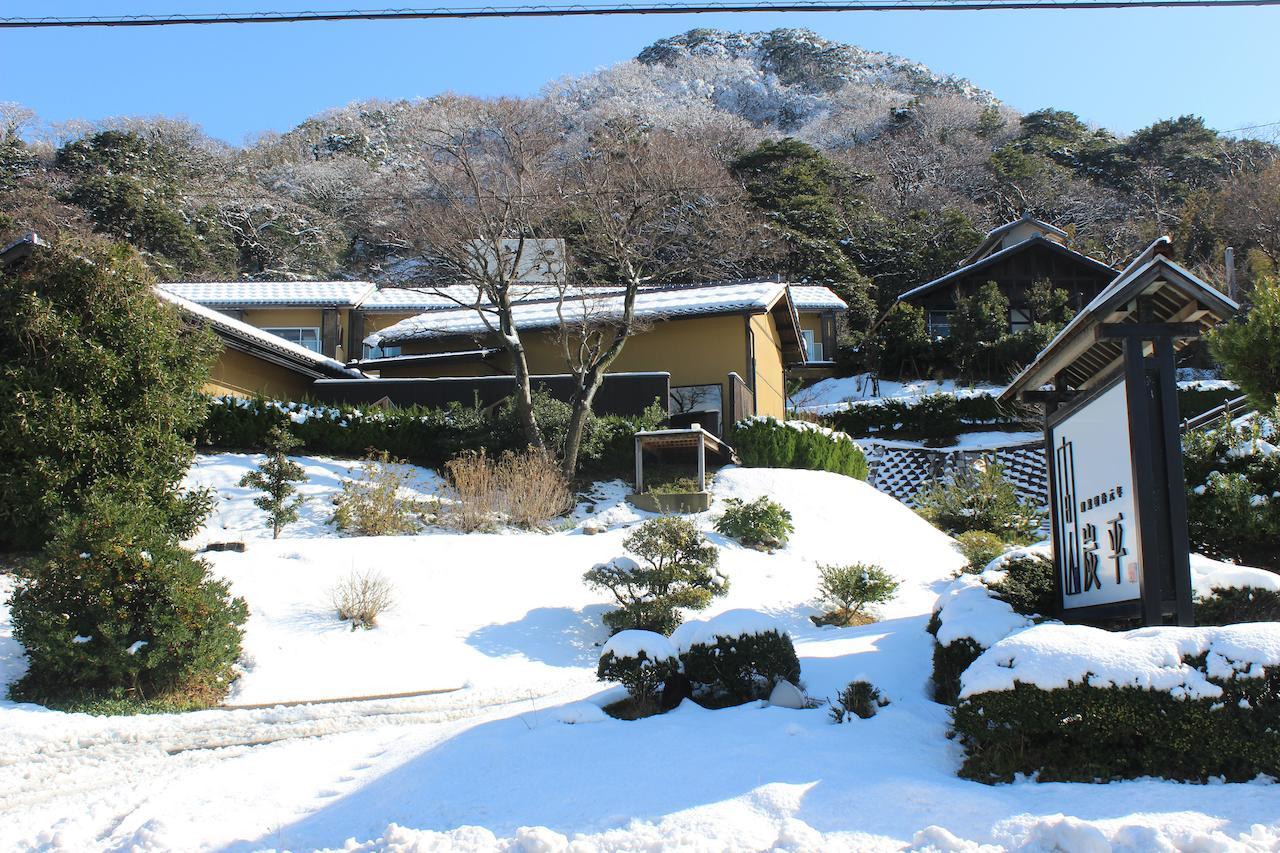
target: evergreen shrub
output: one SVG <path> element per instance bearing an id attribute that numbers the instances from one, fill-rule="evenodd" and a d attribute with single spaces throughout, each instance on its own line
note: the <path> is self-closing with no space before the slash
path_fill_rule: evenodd
<path id="1" fill-rule="evenodd" d="M 1008 547 L 1000 537 L 990 532 L 977 530 L 969 530 L 961 533 L 955 537 L 960 551 L 968 562 L 964 572 L 975 573 L 981 572 L 991 561 L 1005 552 Z"/>
<path id="2" fill-rule="evenodd" d="M 1008 603 L 1015 612 L 1028 616 L 1051 616 L 1059 610 L 1056 586 L 1056 574 L 1052 559 L 1044 554 L 1023 554 L 1003 560 L 999 568 L 1003 575 L 1001 579 L 987 584 L 994 596 Z"/>
<path id="3" fill-rule="evenodd" d="M 1211 431 L 1187 431 L 1183 437 L 1184 465 L 1189 539 L 1193 551 L 1213 557 L 1280 571 L 1280 456 L 1280 452 L 1260 434 L 1261 424 L 1238 427 L 1224 423 Z M 1271 417 L 1280 424 L 1280 412 Z"/>
<path id="4" fill-rule="evenodd" d="M 794 529 L 791 513 L 782 506 L 762 495 L 749 503 L 736 498 L 730 498 L 725 501 L 726 509 L 715 525 L 716 530 L 746 546 L 768 551 L 785 546 Z"/>
<path id="5" fill-rule="evenodd" d="M 1043 513 L 1036 505 L 1020 498 L 1013 484 L 1004 478 L 1002 466 L 994 463 L 982 463 L 958 472 L 950 482 L 935 482 L 919 492 L 916 498 L 917 512 L 936 527 L 953 536 L 972 530 L 986 531 L 1014 544 L 1024 544 L 1032 541 L 1040 525 Z"/>
<path id="6" fill-rule="evenodd" d="M 849 565 L 820 565 L 819 600 L 829 609 L 819 622 L 826 624 L 845 626 L 865 621 L 865 610 L 868 605 L 882 603 L 890 600 L 901 584 L 880 566 L 866 563 L 856 563 Z"/>
<path id="7" fill-rule="evenodd" d="M 598 664 L 597 675 L 600 681 L 617 681 L 626 688 L 636 714 L 642 716 L 656 712 L 659 706 L 659 697 L 666 684 L 679 676 L 680 662 L 669 640 L 660 634 L 648 631 L 631 630 L 618 633 L 602 651 Z M 616 645 L 617 640 L 627 646 Z"/>
<path id="8" fill-rule="evenodd" d="M 15 637 L 23 646 L 30 664 L 27 674 L 10 688 L 13 699 L 46 703 L 82 702 L 94 698 L 145 700 L 168 699 L 180 706 L 212 706 L 227 692 L 241 648 L 242 626 L 248 616 L 245 601 L 230 596 L 227 584 L 210 576 L 207 565 L 177 543 L 163 511 L 144 503 L 118 499 L 105 488 L 97 488 L 86 498 L 83 512 L 63 518 L 42 556 L 21 567 L 10 605 Z"/>
<path id="9" fill-rule="evenodd" d="M 640 629 L 668 634 L 682 623 L 681 608 L 699 610 L 708 606 L 712 599 L 728 591 L 728 579 L 717 570 L 719 551 L 706 540 L 693 522 L 678 516 L 662 516 L 643 523 L 622 542 L 625 549 L 643 559 L 643 564 L 628 557 L 621 557 L 595 566 L 583 575 L 585 583 L 594 589 L 610 591 L 620 608 L 604 613 L 603 622 L 616 633 L 628 629 Z"/>
<path id="10" fill-rule="evenodd" d="M 439 469 L 449 460 L 466 451 L 485 451 L 493 458 L 505 451 L 523 451 L 528 444 L 509 403 L 494 411 L 453 403 L 441 408 L 414 406 L 367 410 L 346 404 L 316 404 L 218 396 L 209 400 L 207 415 L 195 435 L 198 446 L 257 452 L 265 449 L 269 430 L 282 423 L 314 453 L 356 459 L 372 448 L 424 467 Z M 636 418 L 607 415 L 590 418 L 580 453 L 579 475 L 594 477 L 629 477 L 634 465 L 634 432 L 659 426 L 666 415 L 655 405 Z M 537 392 L 534 406 L 550 447 L 556 447 L 567 423 L 568 405 Z"/>
<path id="11" fill-rule="evenodd" d="M 874 716 L 880 708 L 890 704 L 888 698 L 883 696 L 880 690 L 868 681 L 856 680 L 847 685 L 830 704 L 830 715 L 835 723 L 841 724 L 856 716 L 861 719 L 868 719 Z"/>
<path id="12" fill-rule="evenodd" d="M 759 632 L 746 632 L 728 636 L 717 634 L 708 642 L 694 642 L 681 656 L 685 675 L 702 699 L 729 704 L 738 704 L 768 697 L 776 683 L 783 680 L 799 685 L 800 665 L 790 635 L 775 629 Z"/>
<path id="13" fill-rule="evenodd" d="M 1217 626 L 1253 622 L 1280 622 L 1280 592 L 1254 587 L 1216 589 L 1207 597 L 1196 597 L 1194 611 L 1196 624 L 1203 626 Z"/>
<path id="14" fill-rule="evenodd" d="M 962 637 L 945 646 L 936 641 L 933 650 L 931 679 L 933 686 L 933 701 L 953 706 L 959 698 L 961 675 L 986 649 L 970 637 Z M 935 639 L 940 626 L 939 615 L 935 613 L 931 617 L 926 629 Z"/>
<path id="15" fill-rule="evenodd" d="M 987 783 L 1012 781 L 1016 774 L 1035 775 L 1040 782 L 1067 781 L 1090 782 L 1147 777 L 1203 782 L 1219 777 L 1231 782 L 1249 781 L 1261 774 L 1280 777 L 1280 737 L 1275 722 L 1280 715 L 1280 668 L 1270 666 L 1261 677 L 1218 678 L 1203 656 L 1185 660 L 1224 692 L 1215 698 L 1194 698 L 1135 687 L 1096 687 L 1080 683 L 1048 690 L 1017 682 L 1013 690 L 983 693 L 961 699 L 954 709 L 953 726 L 967 754 L 959 775 Z"/>
<path id="16" fill-rule="evenodd" d="M 171 530 L 181 538 L 191 535 L 209 508 L 207 495 L 183 493 L 180 486 L 194 456 L 188 436 L 204 418 L 205 399 L 200 392 L 220 348 L 213 334 L 187 326 L 175 310 L 155 298 L 153 278 L 131 249 L 91 245 L 77 246 L 79 253 L 55 247 L 40 248 L 18 271 L 0 271 L 0 460 L 0 549 L 35 550 L 45 543 L 61 515 L 79 512 L 96 483 L 110 479 L 123 500 L 144 502 L 161 509 Z"/>
<path id="17" fill-rule="evenodd" d="M 847 435 L 803 421 L 782 421 L 772 417 L 763 416 L 745 419 L 734 424 L 727 439 L 746 467 L 794 468 L 829 471 L 865 480 L 869 472 L 863 450 Z"/>
<path id="18" fill-rule="evenodd" d="M 919 439 L 931 444 L 947 444 L 963 433 L 976 430 L 1023 430 L 1039 428 L 1020 412 L 1002 407 L 994 396 L 986 395 L 960 397 L 949 394 L 930 394 L 915 400 L 894 399 L 860 403 L 820 418 L 824 425 L 852 436 L 900 439 Z"/>

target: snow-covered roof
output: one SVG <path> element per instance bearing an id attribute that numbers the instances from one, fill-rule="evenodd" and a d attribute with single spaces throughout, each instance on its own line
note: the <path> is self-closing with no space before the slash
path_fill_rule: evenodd
<path id="1" fill-rule="evenodd" d="M 1123 350 L 1115 339 L 1096 339 L 1089 329 L 1105 322 L 1136 322 L 1135 298 L 1140 295 L 1153 296 L 1154 322 L 1198 322 L 1204 331 L 1238 311 L 1238 304 L 1185 268 L 1165 256 L 1171 244 L 1169 237 L 1160 237 L 1145 249 L 1058 333 L 1033 361 L 1016 376 L 1001 395 L 1000 400 L 1006 402 L 1016 399 L 1023 391 L 1040 387 L 1061 373 L 1070 386 L 1080 389 L 1111 374 L 1110 368 Z M 1188 339 L 1174 340 L 1175 350 L 1187 346 Z"/>
<path id="2" fill-rule="evenodd" d="M 676 285 L 643 289 L 636 295 L 635 314 L 637 319 L 651 321 L 704 315 L 768 310 L 786 294 L 786 285 L 771 280 L 699 285 Z M 545 298 L 536 293 L 514 305 L 515 322 L 521 331 L 553 328 L 561 325 L 561 311 L 566 321 L 577 322 L 587 319 L 604 322 L 621 317 L 624 300 L 620 292 L 605 288 L 580 291 L 565 298 L 562 309 L 559 298 L 553 296 Z M 364 342 L 372 346 L 405 341 L 487 333 L 494 322 L 494 316 L 479 309 L 458 307 L 444 310 L 430 310 L 404 320 L 366 338 Z"/>
<path id="3" fill-rule="evenodd" d="M 195 303 L 216 308 L 228 308 L 278 306 L 294 306 L 355 307 L 376 288 L 373 283 L 360 281 L 209 281 L 205 282 L 169 282 L 158 285 L 161 289 Z"/>
<path id="4" fill-rule="evenodd" d="M 348 378 L 366 378 L 362 372 L 348 368 L 338 361 L 320 354 L 221 313 L 216 310 L 184 298 L 157 286 L 154 291 L 162 299 L 176 306 L 180 311 L 209 325 L 222 337 L 238 339 L 260 350 L 266 350 L 283 357 L 296 366 L 321 375 Z"/>
<path id="5" fill-rule="evenodd" d="M 396 287 L 380 287 L 370 292 L 357 307 L 364 311 L 382 312 L 421 311 L 466 308 L 475 303 L 479 292 L 475 285 L 462 284 L 458 285 L 424 286 L 418 288 Z M 556 299 L 560 291 L 557 286 L 543 283 L 519 282 L 511 285 L 513 297 L 520 300 Z M 621 292 L 621 287 L 592 287 L 591 293 L 612 293 Z"/>
<path id="6" fill-rule="evenodd" d="M 793 303 L 798 311 L 815 310 L 843 310 L 848 308 L 847 304 L 829 288 L 821 285 L 790 285 L 789 288 Z"/>

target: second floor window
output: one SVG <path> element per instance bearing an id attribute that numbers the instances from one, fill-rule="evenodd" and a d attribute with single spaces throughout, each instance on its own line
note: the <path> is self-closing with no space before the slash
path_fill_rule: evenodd
<path id="1" fill-rule="evenodd" d="M 824 361 L 823 354 L 823 346 L 821 341 L 817 339 L 816 334 L 813 330 L 802 330 L 807 361 L 812 362 L 820 362 Z"/>
<path id="2" fill-rule="evenodd" d="M 316 327 L 275 327 L 262 329 L 264 331 L 282 338 L 288 341 L 318 353 L 322 352 L 320 329 Z"/>
<path id="3" fill-rule="evenodd" d="M 927 334 L 933 339 L 950 337 L 951 331 L 951 311 L 932 310 L 927 312 L 926 318 Z"/>
<path id="4" fill-rule="evenodd" d="M 1010 331 L 1015 333 L 1029 329 L 1032 325 L 1032 317 L 1030 309 L 1024 308 L 1012 308 L 1009 313 L 1010 319 Z"/>

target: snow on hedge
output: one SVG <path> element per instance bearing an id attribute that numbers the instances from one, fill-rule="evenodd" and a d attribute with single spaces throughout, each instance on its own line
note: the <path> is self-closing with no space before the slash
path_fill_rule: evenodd
<path id="1" fill-rule="evenodd" d="M 754 423 L 761 423 L 785 428 L 800 432 L 815 432 L 825 436 L 837 442 L 847 442 L 856 446 L 858 443 L 851 436 L 844 432 L 825 427 L 813 422 L 804 420 L 783 420 L 771 415 L 758 415 L 740 419 L 734 426 L 744 427 Z"/>
<path id="2" fill-rule="evenodd" d="M 726 611 L 700 624 L 688 639 L 689 645 L 714 645 L 719 638 L 732 639 L 742 636 L 764 634 L 770 632 L 785 633 L 785 629 L 781 627 L 777 619 L 765 613 L 750 609 L 740 608 Z"/>
<path id="3" fill-rule="evenodd" d="M 1044 623 L 1005 637 L 986 650 L 961 676 L 961 699 L 985 692 L 1012 690 L 1019 683 L 1049 690 L 1082 684 L 1103 688 L 1130 687 L 1167 692 L 1179 698 L 1214 698 L 1222 694 L 1222 688 L 1207 679 L 1261 678 L 1265 668 L 1280 665 L 1280 623 L 1256 623 L 1204 628 L 1154 627 L 1122 632 L 1111 632 L 1086 626 Z M 1184 661 L 1203 654 L 1207 656 L 1204 672 Z"/>
<path id="4" fill-rule="evenodd" d="M 986 649 L 1013 633 L 1023 630 L 1032 624 L 1032 620 L 1015 612 L 1009 604 L 992 596 L 988 588 L 977 575 L 966 574 L 959 577 L 944 588 L 935 605 L 934 612 L 941 624 L 935 636 L 942 646 L 948 646 L 960 639 L 971 639 Z"/>
<path id="5" fill-rule="evenodd" d="M 671 640 L 659 633 L 643 630 L 624 630 L 614 635 L 606 642 L 601 651 L 600 657 L 604 658 L 607 654 L 613 654 L 615 658 L 630 658 L 634 659 L 645 658 L 649 661 L 678 658 L 677 649 Z"/>
<path id="6" fill-rule="evenodd" d="M 1215 590 L 1238 588 L 1252 588 L 1280 592 L 1280 575 L 1266 570 L 1219 561 L 1197 554 L 1191 554 L 1190 565 L 1194 593 L 1200 597 L 1210 597 Z"/>

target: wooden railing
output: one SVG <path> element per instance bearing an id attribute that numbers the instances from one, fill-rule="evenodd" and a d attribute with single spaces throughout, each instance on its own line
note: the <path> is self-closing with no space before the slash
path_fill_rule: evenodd
<path id="1" fill-rule="evenodd" d="M 725 426 L 726 430 L 739 420 L 752 416 L 756 413 L 755 398 L 751 389 L 737 373 L 731 372 L 728 374 L 729 384 L 729 397 L 726 409 L 726 417 Z"/>

